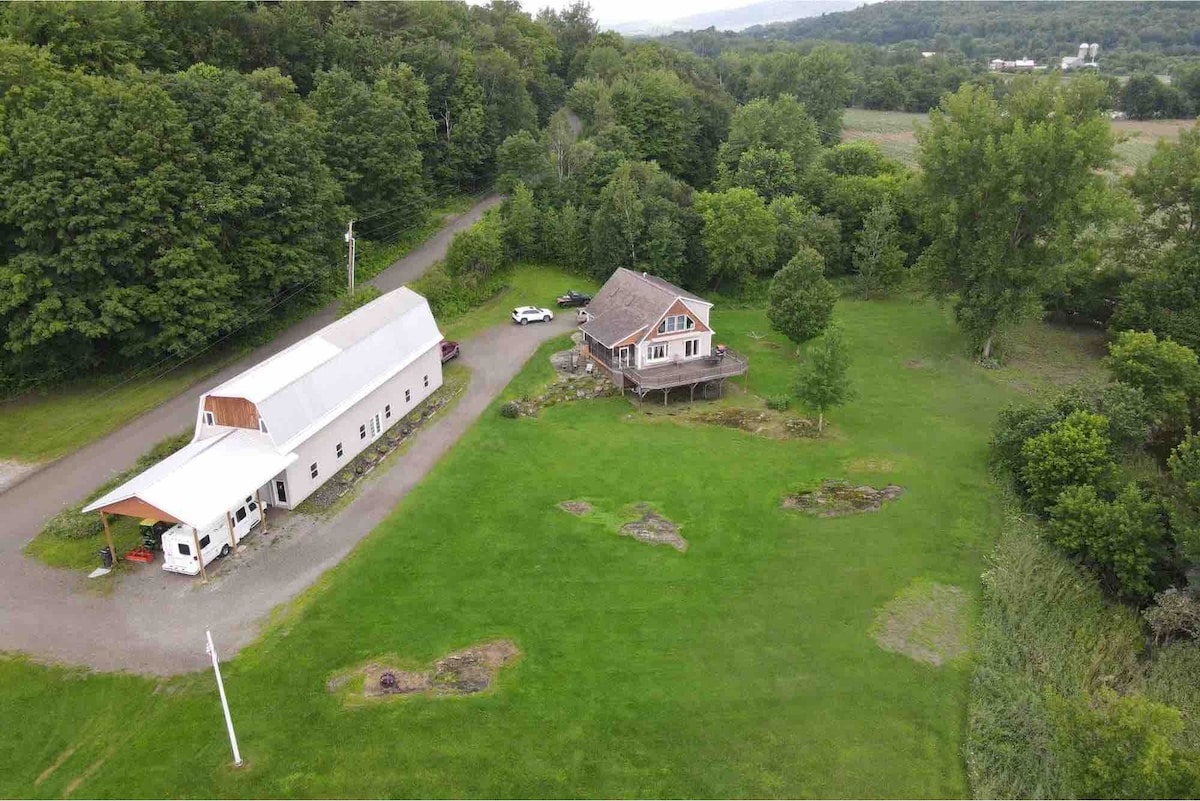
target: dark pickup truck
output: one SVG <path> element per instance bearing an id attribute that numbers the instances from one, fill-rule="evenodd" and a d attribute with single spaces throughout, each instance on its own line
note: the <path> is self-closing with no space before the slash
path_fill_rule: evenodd
<path id="1" fill-rule="evenodd" d="M 589 295 L 581 293 L 571 290 L 556 299 L 557 305 L 562 308 L 571 307 L 580 307 L 587 306 L 593 298 Z"/>

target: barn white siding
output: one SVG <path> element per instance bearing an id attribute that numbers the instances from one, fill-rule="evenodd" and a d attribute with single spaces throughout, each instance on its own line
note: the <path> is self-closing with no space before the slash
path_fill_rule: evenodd
<path id="1" fill-rule="evenodd" d="M 436 345 L 417 358 L 390 379 L 293 448 L 298 457 L 286 471 L 287 504 L 279 504 L 292 509 L 346 466 L 367 447 L 378 441 L 380 434 L 399 422 L 442 384 L 442 367 L 440 359 L 440 346 Z M 372 438 L 370 421 L 375 414 L 379 415 L 381 423 L 380 433 Z M 367 438 L 360 438 L 359 426 L 366 426 Z M 311 477 L 311 466 L 316 463 L 318 470 L 317 478 Z M 343 456 L 337 458 L 336 447 L 339 442 L 343 447 Z M 389 419 L 385 411 L 390 404 L 392 415 Z M 410 394 L 410 400 L 405 400 L 406 389 Z M 428 375 L 428 387 L 424 385 Z"/>

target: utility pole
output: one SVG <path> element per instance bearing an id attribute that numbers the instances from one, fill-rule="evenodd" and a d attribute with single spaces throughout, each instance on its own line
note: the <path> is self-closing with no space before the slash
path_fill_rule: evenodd
<path id="1" fill-rule="evenodd" d="M 355 289 L 355 239 L 353 229 L 354 221 L 352 218 L 349 222 L 347 231 L 345 235 L 345 240 L 348 245 L 348 296 L 353 296 Z"/>
<path id="2" fill-rule="evenodd" d="M 234 767 L 242 767 L 243 763 L 240 754 L 221 675 L 218 658 L 212 638 L 210 630 L 206 629 L 206 636 L 207 640 L 206 651 L 210 656 L 215 675 L 234 759 Z"/>

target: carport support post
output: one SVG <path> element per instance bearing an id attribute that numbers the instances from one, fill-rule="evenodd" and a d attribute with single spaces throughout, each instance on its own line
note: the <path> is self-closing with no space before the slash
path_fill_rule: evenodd
<path id="1" fill-rule="evenodd" d="M 100 510 L 99 514 L 100 516 L 108 547 L 112 556 L 113 562 L 115 566 L 117 557 L 111 534 L 110 527 L 108 522 L 106 513 Z"/>
<path id="2" fill-rule="evenodd" d="M 227 511 L 227 521 L 230 541 L 231 547 L 236 554 L 237 545 L 234 530 L 234 525 L 231 514 Z"/>
<path id="3" fill-rule="evenodd" d="M 206 572 L 203 560 L 203 556 L 200 547 L 197 529 L 193 526 L 192 528 L 194 545 L 196 552 L 196 557 L 199 563 L 200 569 L 200 574 L 202 578 L 202 582 L 206 584 L 207 580 Z"/>
<path id="4" fill-rule="evenodd" d="M 255 492 L 255 498 L 260 514 L 262 529 L 262 534 L 265 535 L 268 533 L 267 526 L 267 519 L 266 510 L 262 503 L 259 488 Z"/>

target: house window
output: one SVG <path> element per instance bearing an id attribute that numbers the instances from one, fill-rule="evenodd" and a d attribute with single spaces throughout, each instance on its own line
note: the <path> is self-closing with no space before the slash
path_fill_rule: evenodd
<path id="1" fill-rule="evenodd" d="M 342 443 L 336 443 L 336 454 L 337 458 L 343 458 L 343 448 Z"/>
<path id="2" fill-rule="evenodd" d="M 360 425 L 360 439 L 366 439 L 366 425 Z"/>
<path id="3" fill-rule="evenodd" d="M 411 391 L 407 389 L 405 391 L 405 399 L 406 403 L 411 401 Z"/>
<path id="4" fill-rule="evenodd" d="M 391 409 L 390 404 L 386 405 L 385 406 L 385 418 L 386 418 L 390 419 L 392 412 L 391 414 Z"/>
<path id="5" fill-rule="evenodd" d="M 264 420 L 260 418 L 259 421 L 259 429 L 261 433 L 268 434 L 269 432 L 267 426 Z"/>
<path id="6" fill-rule="evenodd" d="M 662 360 L 667 358 L 667 344 L 651 344 L 647 346 L 647 360 L 650 361 Z"/>
<path id="7" fill-rule="evenodd" d="M 685 341 L 685 357 L 694 357 L 698 355 L 699 349 L 699 339 L 693 339 Z"/>
<path id="8" fill-rule="evenodd" d="M 213 412 L 209 411 L 204 411 L 204 423 L 207 425 L 215 425 L 215 418 Z"/>
<path id="9" fill-rule="evenodd" d="M 318 465 L 314 462 L 310 467 L 310 474 L 313 479 L 317 478 L 318 474 Z"/>
<path id="10" fill-rule="evenodd" d="M 199 540 L 199 545 L 201 549 L 205 548 L 210 544 L 211 540 L 210 535 L 206 535 Z"/>
<path id="11" fill-rule="evenodd" d="M 429 376 L 425 374 L 424 379 L 424 387 L 428 388 L 429 384 Z"/>
<path id="12" fill-rule="evenodd" d="M 658 326 L 658 334 L 669 333 L 691 330 L 694 328 L 695 324 L 691 317 L 684 315 L 673 315 L 665 318 Z"/>

